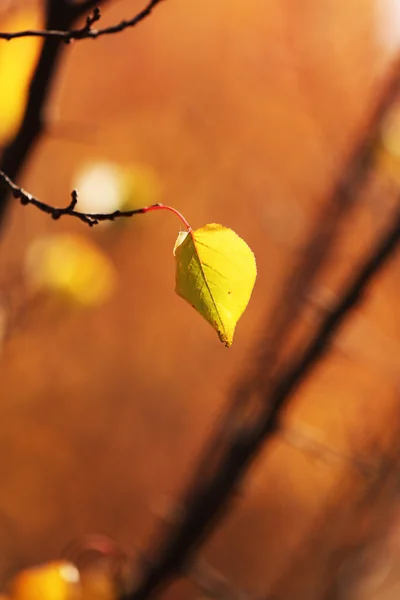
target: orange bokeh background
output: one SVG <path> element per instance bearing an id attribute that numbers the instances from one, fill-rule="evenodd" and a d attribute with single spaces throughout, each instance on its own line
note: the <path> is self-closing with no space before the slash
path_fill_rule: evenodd
<path id="1" fill-rule="evenodd" d="M 156 527 L 173 512 L 177 499 L 236 381 L 252 366 L 258 345 L 267 345 L 274 304 L 294 267 L 314 222 L 376 98 L 395 49 L 382 38 L 384 3 L 367 0 L 303 0 L 297 3 L 287 0 L 165 0 L 144 23 L 121 34 L 71 44 L 65 50 L 47 112 L 48 128 L 26 166 L 20 184 L 41 199 L 59 207 L 66 204 L 82 163 L 107 160 L 125 165 L 146 165 L 157 175 L 161 201 L 182 211 L 194 228 L 213 221 L 233 228 L 250 244 L 257 258 L 258 278 L 250 305 L 239 323 L 233 347 L 227 351 L 210 327 L 174 293 L 174 266 L 172 250 L 180 224 L 168 213 L 143 215 L 123 223 L 91 229 L 67 219 L 53 221 L 32 207 L 13 206 L 0 242 L 0 284 L 6 307 L 18 305 L 19 315 L 2 344 L 0 360 L 0 548 L 0 582 L 28 564 L 54 558 L 71 539 L 93 531 L 110 535 L 134 556 L 143 551 Z M 274 592 L 277 598 L 321 598 L 333 580 L 339 587 L 350 585 L 346 568 L 340 576 L 336 556 L 350 546 L 358 551 L 361 537 L 381 525 L 395 504 L 392 486 L 368 504 L 362 499 L 373 493 L 373 478 L 397 439 L 400 323 L 398 316 L 398 259 L 394 259 L 372 286 L 365 303 L 340 332 L 327 359 L 294 398 L 282 421 L 282 430 L 265 449 L 249 475 L 231 511 L 201 553 L 231 581 L 258 598 Z M 119 277 L 116 291 L 105 304 L 86 310 L 75 310 L 56 302 L 26 302 L 20 292 L 26 249 L 37 236 L 66 231 L 87 235 L 111 260 Z M 389 216 L 396 187 L 383 172 L 376 172 L 369 189 L 349 213 L 328 266 L 310 295 L 336 294 Z M 102 27 L 128 18 L 141 8 L 140 1 L 112 0 L 103 8 Z M 185 583 L 169 592 L 175 597 L 197 597 L 194 588 Z M 313 302 L 302 323 L 305 329 L 313 327 Z M 374 505 L 376 520 L 367 510 Z M 358 464 L 368 465 L 366 476 Z"/>

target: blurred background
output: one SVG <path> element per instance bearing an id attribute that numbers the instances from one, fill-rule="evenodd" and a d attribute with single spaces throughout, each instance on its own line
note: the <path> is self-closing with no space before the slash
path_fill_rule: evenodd
<path id="1" fill-rule="evenodd" d="M 229 226 L 245 239 L 256 255 L 259 276 L 248 309 L 238 324 L 233 347 L 227 351 L 204 320 L 174 293 L 174 245 L 180 223 L 169 213 L 153 213 L 92 228 L 68 218 L 54 221 L 33 207 L 13 204 L 0 235 L 0 585 L 26 566 L 57 557 L 73 538 L 96 532 L 110 536 L 134 558 L 146 549 L 149 538 L 178 508 L 176 502 L 234 386 L 250 370 L 259 349 L 267 345 L 277 299 L 281 297 L 322 206 L 362 128 L 400 47 L 400 2 L 396 0 L 247 0 L 165 0 L 144 23 L 120 34 L 66 45 L 46 110 L 47 128 L 17 183 L 50 205 L 65 206 L 74 187 L 79 190 L 81 210 L 103 212 L 163 202 L 180 210 L 195 229 L 211 221 Z M 227 517 L 201 550 L 201 556 L 252 598 L 319 598 L 393 599 L 400 593 L 400 517 L 398 497 L 400 323 L 398 301 L 400 291 L 399 260 L 396 256 L 370 289 L 362 308 L 353 314 L 334 342 L 327 358 L 296 395 L 282 419 L 281 431 L 266 447 L 248 475 Z M 346 214 L 327 266 L 312 289 L 305 291 L 301 327 L 312 328 L 318 313 L 334 299 L 388 220 L 398 198 L 400 179 L 400 102 L 383 126 L 377 164 L 366 189 Z M 0 145 L 5 146 L 19 125 L 32 71 L 42 43 L 38 38 L 0 42 Z M 43 26 L 43 1 L 3 0 L 0 7 L 1 32 Z M 132 17 L 144 5 L 136 0 L 109 0 L 102 9 L 101 27 Z M 168 598 L 199 598 L 199 591 L 184 579 L 167 591 Z"/>

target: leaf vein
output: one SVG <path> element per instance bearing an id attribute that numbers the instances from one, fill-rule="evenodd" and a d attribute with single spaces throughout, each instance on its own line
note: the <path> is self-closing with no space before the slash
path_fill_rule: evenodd
<path id="1" fill-rule="evenodd" d="M 208 247 L 207 245 L 201 242 L 196 241 L 194 236 L 192 233 L 192 238 L 195 251 L 203 277 L 206 286 L 217 314 L 219 321 L 225 335 L 226 335 L 226 331 L 217 305 L 213 295 L 211 291 L 206 277 L 204 271 L 202 263 L 200 256 L 196 247 L 196 243 L 199 243 L 204 246 Z"/>

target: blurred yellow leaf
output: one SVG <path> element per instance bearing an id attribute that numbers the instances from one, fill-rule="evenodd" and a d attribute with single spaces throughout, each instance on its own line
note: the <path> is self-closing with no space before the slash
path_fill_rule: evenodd
<path id="1" fill-rule="evenodd" d="M 232 230 L 217 224 L 209 224 L 197 230 L 179 233 L 174 250 L 176 261 L 176 293 L 189 302 L 215 329 L 220 339 L 227 347 L 231 347 L 235 328 L 249 301 L 255 282 L 257 272 L 254 254 L 245 242 Z"/>
<path id="2" fill-rule="evenodd" d="M 11 582 L 9 586 L 9 595 L 12 600 L 77 600 L 81 597 L 80 578 L 77 568 L 71 563 L 64 561 L 59 561 L 55 562 L 51 562 L 35 567 L 21 571 Z"/>
<path id="3" fill-rule="evenodd" d="M 7 594 L 2 596 L 0 600 L 116 600 L 118 594 L 115 583 L 111 575 L 103 568 L 84 570 L 81 574 L 73 563 L 66 561 L 54 561 L 26 569 L 17 574 L 8 585 Z"/>
<path id="4" fill-rule="evenodd" d="M 35 240 L 29 249 L 26 262 L 26 268 L 27 276 L 33 286 L 38 290 L 47 290 L 61 293 L 78 303 L 89 306 L 100 304 L 108 298 L 115 287 L 116 275 L 114 268 L 107 256 L 86 238 L 71 234 L 65 233 L 63 234 L 53 234 Z"/>
<path id="5" fill-rule="evenodd" d="M 28 89 L 32 72 L 38 57 L 42 42 L 41 38 L 28 37 L 16 39 L 10 41 L 0 40 L 0 83 L 1 87 L 0 100 L 0 145 L 5 143 L 9 138 L 13 136 L 20 123 L 23 114 Z M 23 9 L 14 11 L 0 23 L 2 31 L 10 32 L 41 27 L 42 21 L 40 10 L 32 7 L 27 7 Z"/>

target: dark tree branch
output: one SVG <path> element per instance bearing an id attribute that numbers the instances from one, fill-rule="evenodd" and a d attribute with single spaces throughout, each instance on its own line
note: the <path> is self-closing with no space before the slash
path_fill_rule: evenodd
<path id="1" fill-rule="evenodd" d="M 198 479 L 210 471 L 210 465 L 215 464 L 216 458 L 232 437 L 232 433 L 242 422 L 249 409 L 249 404 L 256 409 L 256 401 L 250 398 L 247 389 L 251 381 L 257 381 L 260 377 L 260 364 L 262 372 L 263 384 L 267 387 L 278 367 L 282 355 L 297 319 L 303 307 L 306 294 L 310 291 L 326 261 L 343 219 L 351 208 L 359 199 L 368 182 L 376 162 L 376 150 L 383 122 L 386 116 L 397 101 L 400 88 L 400 55 L 392 66 L 376 102 L 362 127 L 356 142 L 339 175 L 328 194 L 325 202 L 308 237 L 305 248 L 286 280 L 286 284 L 278 295 L 271 311 L 273 318 L 264 326 L 268 333 L 268 343 L 263 344 L 258 362 L 254 361 L 249 367 L 247 378 L 237 390 L 226 413 L 222 416 L 208 448 L 204 453 L 197 471 Z M 298 349 L 293 348 L 294 356 Z"/>
<path id="2" fill-rule="evenodd" d="M 143 600 L 179 574 L 190 561 L 197 546 L 204 538 L 221 515 L 228 500 L 239 484 L 243 476 L 265 441 L 276 433 L 283 407 L 287 405 L 292 396 L 311 371 L 327 353 L 330 343 L 338 329 L 352 310 L 359 305 L 373 277 L 385 266 L 400 242 L 400 209 L 398 207 L 389 225 L 344 291 L 335 309 L 326 316 L 314 336 L 301 354 L 273 383 L 269 392 L 261 386 L 252 392 L 260 394 L 265 403 L 265 409 L 259 420 L 236 434 L 222 456 L 219 469 L 208 479 L 200 481 L 195 477 L 181 504 L 186 508 L 181 523 L 176 525 L 158 548 L 155 560 L 144 575 L 138 586 L 125 600 Z"/>
<path id="3" fill-rule="evenodd" d="M 347 316 L 361 301 L 370 281 L 385 265 L 400 242 L 400 207 L 395 213 L 393 222 L 366 259 L 341 296 L 334 310 L 326 315 L 316 333 L 300 352 L 292 353 L 288 368 L 275 370 L 273 356 L 281 348 L 293 322 L 292 309 L 296 315 L 299 308 L 299 300 L 314 280 L 325 261 L 343 215 L 356 200 L 366 185 L 375 163 L 375 155 L 383 120 L 396 102 L 400 88 L 400 61 L 399 57 L 357 142 L 327 200 L 322 216 L 322 224 L 328 223 L 328 227 L 316 232 L 307 248 L 300 265 L 296 265 L 295 283 L 290 285 L 282 302 L 283 306 L 289 303 L 288 309 L 283 308 L 280 322 L 273 328 L 272 345 L 276 350 L 262 349 L 254 373 L 237 387 L 231 407 L 213 436 L 203 458 L 179 504 L 183 510 L 182 520 L 158 539 L 154 549 L 153 561 L 143 573 L 134 590 L 127 596 L 126 600 L 144 600 L 185 571 L 198 546 L 217 524 L 246 471 L 262 446 L 276 432 L 282 411 L 302 382 L 326 353 L 336 332 Z M 249 423 L 242 418 L 242 427 L 234 427 L 250 402 L 259 406 L 258 419 Z"/>
<path id="4" fill-rule="evenodd" d="M 55 221 L 64 216 L 67 216 L 76 218 L 90 226 L 93 226 L 106 221 L 113 221 L 119 218 L 127 218 L 148 212 L 150 208 L 161 206 L 158 202 L 150 207 L 145 207 L 124 211 L 117 210 L 111 213 L 86 213 L 75 210 L 78 200 L 78 194 L 76 190 L 71 191 L 71 201 L 65 208 L 57 208 L 45 203 L 41 201 L 25 190 L 14 183 L 4 172 L 0 171 L 0 182 L 10 190 L 14 198 L 19 199 L 22 205 L 31 204 L 43 212 L 50 215 Z"/>
<path id="5" fill-rule="evenodd" d="M 3 150 L 0 165 L 0 169 L 4 172 L 13 180 L 17 178 L 21 170 L 44 130 L 44 112 L 65 41 L 61 38 L 46 38 L 44 42 L 30 85 L 24 114 L 19 129 L 14 137 Z M 72 6 L 65 0 L 47 0 L 45 24 L 46 29 L 70 29 L 74 21 L 80 16 L 76 6 Z M 9 192 L 4 186 L 0 192 L 0 228 L 4 219 L 10 198 Z"/>
<path id="6" fill-rule="evenodd" d="M 123 20 L 118 24 L 100 29 L 93 29 L 92 25 L 102 17 L 98 6 L 99 2 L 96 2 L 92 15 L 87 17 L 86 23 L 83 27 L 76 29 L 70 29 L 66 28 L 62 30 L 49 27 L 44 30 L 27 30 L 8 33 L 4 32 L 0 32 L 0 39 L 8 41 L 18 38 L 29 37 L 39 37 L 47 39 L 52 38 L 56 38 L 68 43 L 74 40 L 95 39 L 101 36 L 113 34 L 121 32 L 126 29 L 134 27 L 141 21 L 150 15 L 152 11 L 162 0 L 151 0 L 146 7 L 132 18 L 128 20 Z M 91 2 L 75 5 L 70 8 L 72 16 L 77 12 L 79 17 L 86 9 L 94 3 Z"/>
<path id="7" fill-rule="evenodd" d="M 368 116 L 355 145 L 345 163 L 328 196 L 304 251 L 290 276 L 282 294 L 277 299 L 276 304 L 271 312 L 274 316 L 269 332 L 270 345 L 265 350 L 264 358 L 271 366 L 276 356 L 269 356 L 273 353 L 277 354 L 286 342 L 286 337 L 299 312 L 304 301 L 304 295 L 312 286 L 330 251 L 343 218 L 359 199 L 361 194 L 367 185 L 376 163 L 377 149 L 384 120 L 397 101 L 400 90 L 400 55 L 394 63 L 371 112 Z"/>

